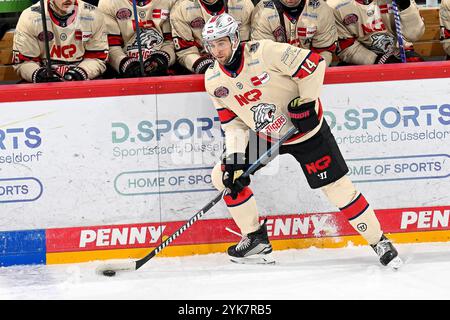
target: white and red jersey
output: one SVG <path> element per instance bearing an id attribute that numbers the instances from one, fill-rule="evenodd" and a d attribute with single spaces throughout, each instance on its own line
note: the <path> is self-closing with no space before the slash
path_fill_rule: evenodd
<path id="1" fill-rule="evenodd" d="M 319 54 L 284 43 L 278 43 L 271 40 L 260 40 L 241 43 L 242 49 L 241 61 L 236 72 L 231 72 L 217 62 L 208 69 L 205 75 L 205 87 L 218 112 L 222 128 L 225 133 L 225 140 L 226 150 L 228 154 L 237 152 L 244 153 L 248 142 L 248 130 L 253 130 L 261 137 L 266 139 L 282 137 L 293 125 L 287 111 L 288 104 L 293 99 L 300 96 L 302 104 L 307 102 L 316 101 L 315 109 L 320 121 L 318 126 L 306 134 L 298 134 L 288 140 L 287 144 L 300 142 L 310 138 L 318 131 L 323 120 L 323 112 L 319 97 L 323 82 L 326 66 L 326 62 Z"/>
<path id="2" fill-rule="evenodd" d="M 98 6 L 101 11 L 105 13 L 106 28 L 108 35 L 108 40 L 110 48 L 110 57 L 109 62 L 116 71 L 119 71 L 119 67 L 122 60 L 126 57 L 139 57 L 138 44 L 136 40 L 136 26 L 134 17 L 133 4 L 132 0 L 100 0 Z M 136 4 L 141 43 L 142 54 L 144 59 L 148 58 L 153 51 L 163 51 L 169 55 L 169 66 L 173 65 L 175 61 L 175 53 L 172 38 L 169 17 L 170 11 L 176 0 L 137 0 Z"/>
<path id="3" fill-rule="evenodd" d="M 379 54 L 383 54 L 393 49 L 398 47 L 392 4 L 392 0 L 375 0 L 366 5 L 359 0 L 338 0 L 332 4 L 334 10 L 339 39 L 338 55 L 340 59 L 348 63 L 355 64 L 373 64 Z M 425 31 L 425 27 L 417 6 L 413 0 L 411 0 L 411 5 L 403 11 L 399 12 L 405 46 L 410 47 L 412 42 L 418 41 Z"/>
<path id="4" fill-rule="evenodd" d="M 74 11 L 65 22 L 56 18 L 52 9 L 48 10 L 51 1 L 46 1 L 45 6 L 46 21 L 50 53 L 50 57 L 54 71 L 62 77 L 70 66 L 77 66 L 83 69 L 87 74 L 89 79 L 98 78 L 106 69 L 106 62 L 108 55 L 108 45 L 104 25 L 103 14 L 94 6 L 79 0 L 74 4 Z M 24 10 L 20 16 L 15 32 L 13 43 L 13 58 L 14 68 L 19 76 L 26 81 L 31 82 L 34 71 L 43 66 L 43 61 L 46 60 L 44 35 L 40 4 L 38 3 Z"/>
<path id="5" fill-rule="evenodd" d="M 441 33 L 441 37 L 440 37 L 443 47 L 449 57 L 450 55 L 450 0 L 442 0 L 440 6 L 440 19 Z"/>
<path id="6" fill-rule="evenodd" d="M 218 0 L 224 1 L 224 5 L 221 11 L 217 12 L 211 12 L 205 4 L 199 0 L 178 0 L 171 10 L 171 17 L 172 33 L 176 52 L 179 63 L 189 70 L 194 72 L 193 66 L 198 59 L 206 53 L 203 46 L 201 33 L 204 25 L 212 16 L 224 13 L 228 13 L 239 23 L 240 37 L 242 41 L 246 41 L 250 39 L 250 35 L 251 15 L 254 8 L 251 0 Z"/>
<path id="7" fill-rule="evenodd" d="M 309 49 L 322 55 L 329 65 L 332 60 L 332 56 L 336 49 L 338 37 L 334 19 L 333 11 L 324 0 L 301 0 L 305 2 L 304 7 L 298 18 L 294 18 L 284 11 L 283 7 L 278 0 L 263 0 L 256 5 L 253 13 L 251 35 L 252 40 L 270 39 L 274 41 L 288 43 L 302 48 Z"/>

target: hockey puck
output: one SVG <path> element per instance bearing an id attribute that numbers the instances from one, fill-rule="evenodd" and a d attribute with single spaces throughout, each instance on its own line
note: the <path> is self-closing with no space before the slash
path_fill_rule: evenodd
<path id="1" fill-rule="evenodd" d="M 116 275 L 116 272 L 112 270 L 105 270 L 104 272 L 103 270 L 103 275 L 105 276 L 112 277 Z"/>

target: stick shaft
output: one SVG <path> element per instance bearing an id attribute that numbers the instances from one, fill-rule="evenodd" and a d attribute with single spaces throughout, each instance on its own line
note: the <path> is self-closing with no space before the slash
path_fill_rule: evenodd
<path id="1" fill-rule="evenodd" d="M 224 189 L 212 200 L 207 204 L 199 211 L 186 223 L 173 234 L 147 255 L 141 259 L 136 262 L 136 269 L 138 269 L 152 258 L 161 251 L 190 227 L 208 211 L 223 198 L 227 191 L 228 190 Z M 279 140 L 276 142 L 261 156 L 246 170 L 242 176 L 246 177 L 253 173 L 261 164 L 263 162 L 270 158 L 274 153 L 278 151 L 280 146 L 294 134 L 298 131 L 294 126 Z"/>
<path id="2" fill-rule="evenodd" d="M 392 0 L 392 4 L 394 19 L 395 26 L 397 35 L 397 39 L 399 46 L 401 59 L 404 64 L 406 61 L 406 54 L 403 39 L 401 23 L 398 6 L 396 2 L 396 0 Z"/>
<path id="3" fill-rule="evenodd" d="M 137 10 L 136 0 L 132 0 L 134 15 L 136 34 L 136 42 L 138 47 L 138 51 L 140 66 L 141 76 L 145 76 L 144 66 L 143 59 L 141 42 L 140 33 L 139 20 Z"/>
<path id="4" fill-rule="evenodd" d="M 46 16 L 45 11 L 45 9 L 44 0 L 40 0 L 41 14 L 43 31 L 44 45 L 46 58 L 47 62 L 46 65 L 47 73 L 49 77 L 52 75 L 51 64 L 50 50 L 49 45 L 49 41 Z"/>
<path id="5" fill-rule="evenodd" d="M 181 235 L 186 230 L 199 219 L 216 204 L 220 201 L 225 194 L 227 190 L 223 190 L 222 192 L 218 194 L 215 198 L 206 205 L 198 212 L 186 223 L 173 234 L 168 238 L 164 241 L 156 248 L 143 258 L 137 261 L 136 262 L 136 269 L 138 269 L 161 251 L 173 241 Z"/>

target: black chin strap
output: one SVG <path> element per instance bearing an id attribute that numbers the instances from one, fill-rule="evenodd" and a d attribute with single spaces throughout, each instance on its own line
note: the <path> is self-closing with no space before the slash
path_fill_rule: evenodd
<path id="1" fill-rule="evenodd" d="M 240 43 L 237 48 L 232 59 L 229 63 L 225 64 L 226 69 L 232 72 L 236 72 L 239 68 L 240 67 L 241 59 L 243 53 L 242 46 L 243 48 L 242 43 Z"/>

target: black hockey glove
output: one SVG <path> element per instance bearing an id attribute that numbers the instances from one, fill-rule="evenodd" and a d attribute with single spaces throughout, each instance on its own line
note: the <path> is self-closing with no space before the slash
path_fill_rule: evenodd
<path id="1" fill-rule="evenodd" d="M 375 64 L 387 64 L 398 63 L 402 63 L 402 61 L 398 56 L 391 52 L 386 52 L 388 53 L 378 55 L 375 61 Z"/>
<path id="2" fill-rule="evenodd" d="M 168 66 L 170 58 L 169 54 L 163 51 L 154 51 L 144 62 L 144 68 L 146 75 L 151 76 L 160 76 L 167 75 Z"/>
<path id="3" fill-rule="evenodd" d="M 310 131 L 316 127 L 320 122 L 317 114 L 315 110 L 315 105 L 316 101 L 314 101 L 303 103 L 300 102 L 300 97 L 295 97 L 288 105 L 288 113 L 294 126 L 298 129 L 300 133 L 305 133 Z"/>
<path id="4" fill-rule="evenodd" d="M 119 71 L 121 77 L 128 78 L 141 77 L 142 75 L 140 69 L 140 63 L 138 59 L 134 58 L 126 57 L 120 62 Z"/>
<path id="5" fill-rule="evenodd" d="M 49 75 L 48 75 L 46 67 L 42 67 L 34 71 L 32 75 L 32 79 L 33 83 L 37 83 L 56 82 L 62 82 L 63 80 L 57 75 L 53 72 Z"/>
<path id="6" fill-rule="evenodd" d="M 88 76 L 87 74 L 82 68 L 78 67 L 70 67 L 66 72 L 64 75 L 64 80 L 67 81 L 77 81 L 88 80 Z"/>
<path id="7" fill-rule="evenodd" d="M 249 165 L 245 163 L 245 155 L 241 153 L 233 153 L 224 158 L 222 161 L 221 169 L 223 173 L 222 180 L 223 183 L 230 191 L 229 195 L 234 199 L 236 199 L 238 195 L 244 188 L 250 184 L 250 177 L 245 177 L 247 178 L 240 177 L 249 166 Z"/>
<path id="8" fill-rule="evenodd" d="M 405 49 L 406 61 L 407 62 L 423 62 L 425 61 L 423 57 L 413 50 L 411 49 L 407 49 L 406 51 Z"/>
<path id="9" fill-rule="evenodd" d="M 193 65 L 193 69 L 196 74 L 204 74 L 209 67 L 210 65 L 214 64 L 214 59 L 208 55 L 206 55 L 197 59 L 195 63 Z"/>

